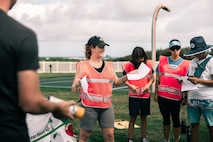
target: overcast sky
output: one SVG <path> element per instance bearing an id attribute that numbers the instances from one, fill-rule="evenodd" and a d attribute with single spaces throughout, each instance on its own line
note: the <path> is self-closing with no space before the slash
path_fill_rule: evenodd
<path id="1" fill-rule="evenodd" d="M 20 22 L 34 30 L 37 35 L 39 46 L 39 57 L 50 56 L 64 57 L 79 56 L 84 56 L 84 45 L 91 36 L 98 35 L 102 37 L 110 46 L 106 47 L 106 51 L 105 55 L 109 55 L 113 57 L 120 57 L 130 55 L 134 46 L 141 46 L 147 51 L 151 51 L 152 36 L 152 22 L 154 11 L 158 5 L 163 5 L 167 7 L 172 11 L 168 12 L 162 9 L 161 8 L 157 16 L 156 33 L 156 48 L 158 49 L 167 48 L 170 40 L 174 38 L 179 39 L 182 43 L 182 47 L 189 46 L 189 42 L 192 37 L 202 35 L 208 44 L 213 44 L 213 20 L 212 16 L 213 12 L 213 0 L 18 0 L 15 6 L 8 14 Z"/>

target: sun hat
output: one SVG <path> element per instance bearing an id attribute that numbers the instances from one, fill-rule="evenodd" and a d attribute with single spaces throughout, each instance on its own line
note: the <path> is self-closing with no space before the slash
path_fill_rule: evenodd
<path id="1" fill-rule="evenodd" d="M 169 43 L 169 48 L 176 46 L 181 47 L 181 45 L 180 41 L 176 40 L 174 40 Z"/>
<path id="2" fill-rule="evenodd" d="M 102 38 L 99 36 L 92 36 L 88 41 L 86 45 L 93 46 L 91 45 L 95 46 L 104 47 L 105 46 L 109 46 L 109 44 L 105 43 L 103 39 L 104 38 Z"/>
<path id="3" fill-rule="evenodd" d="M 207 45 L 203 37 L 201 36 L 196 36 L 198 37 L 193 37 L 190 41 L 190 45 L 191 49 L 187 52 L 183 55 L 185 56 L 191 56 L 202 53 L 210 49 L 213 45 Z"/>

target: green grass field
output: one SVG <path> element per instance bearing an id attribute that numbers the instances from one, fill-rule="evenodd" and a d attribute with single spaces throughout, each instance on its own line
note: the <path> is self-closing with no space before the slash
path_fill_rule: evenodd
<path id="1" fill-rule="evenodd" d="M 78 94 L 71 93 L 70 87 L 72 83 L 73 79 L 73 74 L 40 74 L 41 82 L 41 87 L 42 93 L 46 96 L 54 96 L 65 100 L 69 100 L 71 99 L 77 101 L 78 101 Z M 159 111 L 158 105 L 157 103 L 153 101 L 153 95 L 151 98 L 151 114 L 148 118 L 147 125 L 148 123 L 147 130 L 147 135 L 150 142 L 159 142 L 161 141 L 163 137 L 162 128 L 162 118 Z M 125 90 L 117 90 L 113 92 L 113 103 L 114 107 L 115 119 L 120 119 L 129 121 L 128 108 L 128 98 L 127 91 Z M 123 142 L 127 141 L 127 129 L 116 129 L 115 127 L 115 142 Z M 97 124 L 90 137 L 89 142 L 103 142 L 101 131 Z M 208 131 L 203 119 L 202 117 L 200 127 L 200 142 L 208 142 Z M 186 107 L 186 106 L 181 107 L 181 119 L 186 119 L 186 122 L 188 126 L 189 124 L 187 120 Z M 140 128 L 135 128 L 134 135 L 135 140 L 136 142 L 140 142 Z M 80 120 L 73 120 L 72 123 L 74 127 L 74 130 L 78 135 L 79 131 L 79 124 Z M 187 142 L 186 138 L 186 134 L 182 134 L 181 137 L 180 142 Z M 53 78 L 66 78 L 64 82 L 60 81 L 50 80 Z M 171 142 L 173 141 L 173 135 L 172 126 L 171 129 L 170 134 Z M 140 119 L 138 116 L 136 123 L 138 125 L 140 125 Z M 44 84 L 42 80 L 46 80 L 44 79 L 51 79 Z M 60 83 L 61 84 L 63 84 L 61 86 L 65 86 L 64 87 L 60 87 Z M 55 84 L 58 87 L 54 87 Z M 48 83 L 50 84 L 48 86 L 47 83 Z M 119 73 L 118 76 L 120 75 Z M 47 85 L 46 87 L 44 86 Z"/>

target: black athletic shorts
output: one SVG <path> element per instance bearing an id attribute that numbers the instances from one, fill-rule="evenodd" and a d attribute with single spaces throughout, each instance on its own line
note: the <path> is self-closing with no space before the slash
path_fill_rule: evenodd
<path id="1" fill-rule="evenodd" d="M 148 115 L 150 115 L 150 98 L 133 98 L 129 97 L 129 115 L 131 116 L 135 116 L 139 115 L 139 114 L 143 116 Z"/>

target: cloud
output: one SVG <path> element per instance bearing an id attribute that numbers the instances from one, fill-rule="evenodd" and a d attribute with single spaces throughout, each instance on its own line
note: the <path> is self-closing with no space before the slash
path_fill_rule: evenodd
<path id="1" fill-rule="evenodd" d="M 91 35 L 99 35 L 111 42 L 119 42 L 123 43 L 127 42 L 140 43 L 147 43 L 151 44 L 152 26 L 153 14 L 155 9 L 158 5 L 162 4 L 171 9 L 171 13 L 161 9 L 158 14 L 156 28 L 157 43 L 162 47 L 167 47 L 167 43 L 173 38 L 177 38 L 185 44 L 182 45 L 187 45 L 189 41 L 193 36 L 202 35 L 204 36 L 206 40 L 213 43 L 211 36 L 213 32 L 213 19 L 211 17 L 213 1 L 209 0 L 196 1 L 192 0 L 180 0 L 176 1 L 166 0 L 151 1 L 143 0 L 137 1 L 139 0 L 92 0 L 88 1 L 70 0 L 19 0 L 13 9 L 8 13 L 13 17 L 25 25 L 33 29 L 37 34 L 39 41 L 62 41 L 85 42 Z"/>

